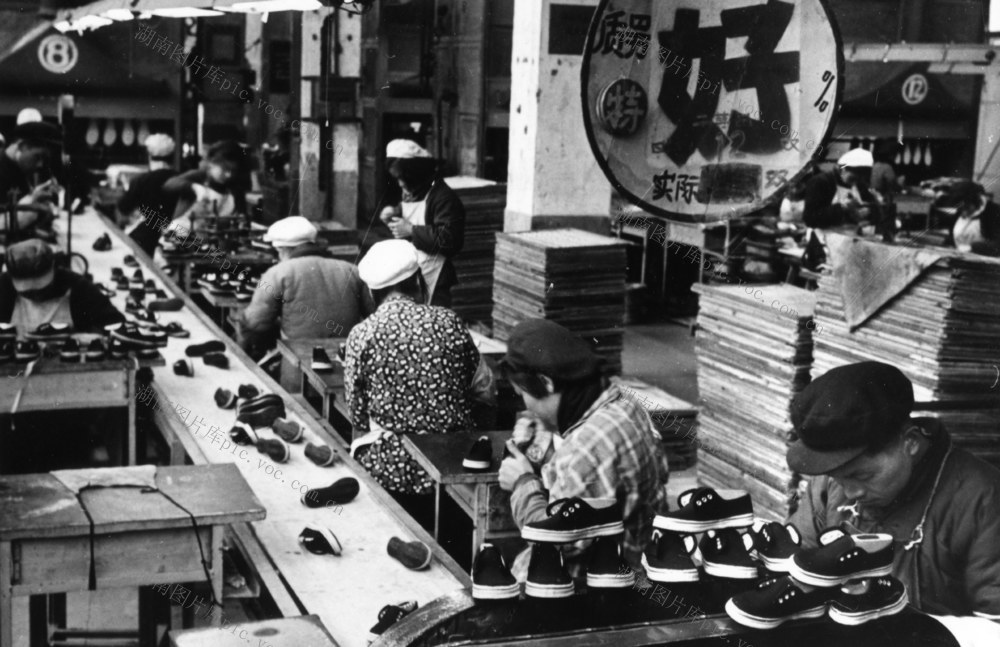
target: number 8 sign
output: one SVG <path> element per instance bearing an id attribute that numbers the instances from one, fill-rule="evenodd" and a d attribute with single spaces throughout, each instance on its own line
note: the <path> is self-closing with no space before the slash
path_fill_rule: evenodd
<path id="1" fill-rule="evenodd" d="M 65 74 L 74 68 L 79 58 L 79 50 L 74 41 L 65 35 L 53 34 L 43 39 L 40 43 L 38 49 L 38 59 L 44 69 L 55 74 Z"/>

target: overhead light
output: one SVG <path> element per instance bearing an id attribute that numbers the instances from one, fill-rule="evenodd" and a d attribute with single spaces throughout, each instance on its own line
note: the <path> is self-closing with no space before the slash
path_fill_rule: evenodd
<path id="1" fill-rule="evenodd" d="M 194 7 L 179 7 L 177 8 L 170 8 L 150 9 L 149 13 L 155 16 L 170 18 L 191 18 L 214 17 L 225 15 L 219 11 Z"/>
<path id="2" fill-rule="evenodd" d="M 103 17 L 117 21 L 129 21 L 134 19 L 133 13 L 127 9 L 113 9 L 106 11 L 103 15 Z"/>
<path id="3" fill-rule="evenodd" d="M 230 12 L 243 13 L 266 13 L 291 10 L 296 11 L 313 11 L 323 8 L 324 4 L 318 0 L 252 0 L 243 2 L 237 2 L 227 7 L 220 7 L 221 10 Z"/>

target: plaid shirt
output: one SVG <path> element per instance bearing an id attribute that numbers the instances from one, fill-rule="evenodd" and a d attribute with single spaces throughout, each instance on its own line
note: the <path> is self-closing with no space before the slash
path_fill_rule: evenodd
<path id="1" fill-rule="evenodd" d="M 622 510 L 625 529 L 623 554 L 634 568 L 639 568 L 641 553 L 650 539 L 653 516 L 668 509 L 666 486 L 668 478 L 668 461 L 661 447 L 661 441 L 646 410 L 633 399 L 628 397 L 613 383 L 599 397 L 575 425 L 562 434 L 564 440 L 541 470 L 541 477 L 526 477 L 518 482 L 511 496 L 513 516 L 519 527 L 547 518 L 546 506 L 552 501 L 572 497 L 616 499 Z M 575 555 L 572 550 L 566 553 L 571 558 Z"/>

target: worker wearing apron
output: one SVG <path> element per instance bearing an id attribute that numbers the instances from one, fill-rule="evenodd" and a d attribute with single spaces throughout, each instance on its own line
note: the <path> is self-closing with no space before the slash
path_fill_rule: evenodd
<path id="1" fill-rule="evenodd" d="M 427 287 L 427 304 L 447 307 L 451 305 L 451 288 L 458 280 L 451 258 L 461 250 L 464 234 L 465 210 L 460 200 L 441 178 L 436 178 L 437 164 L 429 152 L 410 140 L 396 139 L 388 144 L 386 153 L 390 173 L 397 181 L 402 191 L 402 199 L 399 205 L 385 207 L 379 217 L 389 228 L 394 238 L 410 240 L 417 250 L 419 266 Z"/>

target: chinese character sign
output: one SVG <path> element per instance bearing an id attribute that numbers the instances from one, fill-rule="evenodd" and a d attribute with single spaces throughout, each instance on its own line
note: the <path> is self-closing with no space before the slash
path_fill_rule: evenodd
<path id="1" fill-rule="evenodd" d="M 688 221 L 723 220 L 755 211 L 781 194 L 783 187 L 797 178 L 830 134 L 841 96 L 843 64 L 841 44 L 824 0 L 602 0 L 591 23 L 582 70 L 584 121 L 593 152 L 611 182 L 634 203 L 649 212 Z"/>

